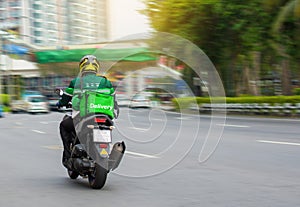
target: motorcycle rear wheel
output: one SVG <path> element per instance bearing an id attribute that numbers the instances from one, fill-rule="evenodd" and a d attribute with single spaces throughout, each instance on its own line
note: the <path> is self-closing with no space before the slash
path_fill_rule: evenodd
<path id="1" fill-rule="evenodd" d="M 96 189 L 101 189 L 104 185 L 106 181 L 107 177 L 107 170 L 99 165 L 100 164 L 96 164 L 95 171 L 88 175 L 88 177 L 89 183 L 91 188 Z"/>

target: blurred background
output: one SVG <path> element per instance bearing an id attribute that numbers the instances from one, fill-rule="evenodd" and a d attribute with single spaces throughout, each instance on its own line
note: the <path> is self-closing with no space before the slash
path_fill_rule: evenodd
<path id="1" fill-rule="evenodd" d="M 155 32 L 165 32 L 177 35 L 190 41 L 202 49 L 214 64 L 221 78 L 227 97 L 254 96 L 285 96 L 300 95 L 299 45 L 300 41 L 300 2 L 295 0 L 252 0 L 242 1 L 230 0 L 226 1 L 212 0 L 183 1 L 179 0 L 89 0 L 85 2 L 74 0 L 50 0 L 46 2 L 41 0 L 0 0 L 0 102 L 7 111 L 13 101 L 22 99 L 27 91 L 37 91 L 48 98 L 55 87 L 64 87 L 68 85 L 69 81 L 77 75 L 77 63 L 84 54 L 99 52 L 103 62 L 103 72 L 113 81 L 118 93 L 127 98 L 131 97 L 138 92 L 144 90 L 154 100 L 167 103 L 174 97 L 190 96 L 187 87 L 198 97 L 209 96 L 212 83 L 207 82 L 204 74 L 200 77 L 184 63 L 172 57 L 159 54 L 150 54 L 149 49 L 154 42 L 150 40 Z M 141 33 L 145 35 L 134 35 Z"/>

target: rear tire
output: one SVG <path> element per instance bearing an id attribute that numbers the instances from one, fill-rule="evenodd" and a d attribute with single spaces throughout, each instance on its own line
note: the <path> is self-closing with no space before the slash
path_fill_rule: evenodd
<path id="1" fill-rule="evenodd" d="M 104 185 L 106 181 L 107 177 L 107 170 L 99 165 L 100 164 L 96 164 L 95 171 L 88 175 L 88 177 L 89 183 L 91 188 L 96 189 L 101 189 Z"/>
<path id="2" fill-rule="evenodd" d="M 77 179 L 77 178 L 79 175 L 80 174 L 71 170 L 68 170 L 68 174 L 71 179 Z"/>

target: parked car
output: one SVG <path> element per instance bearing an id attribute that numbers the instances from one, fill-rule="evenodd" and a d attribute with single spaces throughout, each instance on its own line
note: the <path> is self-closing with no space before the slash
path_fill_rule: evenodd
<path id="1" fill-rule="evenodd" d="M 151 103 L 150 99 L 146 96 L 142 94 L 136 94 L 138 95 L 134 95 L 130 102 L 129 107 L 132 108 L 151 108 Z"/>
<path id="2" fill-rule="evenodd" d="M 58 111 L 58 107 L 56 105 L 59 99 L 50 98 L 52 99 L 48 99 L 49 109 L 51 111 Z"/>
<path id="3" fill-rule="evenodd" d="M 128 98 L 123 94 L 117 94 L 116 96 L 117 102 L 119 107 L 128 107 L 130 103 L 130 99 Z"/>
<path id="4" fill-rule="evenodd" d="M 0 105 L 0 118 L 3 117 L 4 117 L 3 111 L 3 107 L 4 106 Z"/>
<path id="5" fill-rule="evenodd" d="M 53 92 L 53 94 L 45 94 L 49 107 L 49 110 L 52 111 L 58 111 L 58 109 L 56 105 L 59 100 L 60 99 L 58 95 Z"/>
<path id="6" fill-rule="evenodd" d="M 26 112 L 27 108 L 27 104 L 25 100 L 13 100 L 11 103 L 10 108 L 11 106 L 11 112 L 14 113 L 22 112 Z"/>
<path id="7" fill-rule="evenodd" d="M 68 108 L 65 106 L 61 106 L 63 107 L 58 108 L 56 105 L 59 100 L 60 99 L 51 99 L 49 100 L 48 98 L 49 109 L 50 111 L 54 111 L 63 112 L 72 111 L 72 108 Z"/>
<path id="8" fill-rule="evenodd" d="M 49 105 L 46 97 L 42 95 L 30 95 L 25 98 L 25 99 L 27 106 L 26 111 L 29 113 L 48 113 L 49 111 Z"/>

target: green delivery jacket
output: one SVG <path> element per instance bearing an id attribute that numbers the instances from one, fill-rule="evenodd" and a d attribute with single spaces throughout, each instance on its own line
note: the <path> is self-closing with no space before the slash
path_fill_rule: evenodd
<path id="1" fill-rule="evenodd" d="M 119 114 L 119 109 L 115 96 L 114 89 L 111 83 L 106 77 L 102 76 L 98 76 L 94 74 L 90 74 L 83 76 L 74 78 L 70 83 L 68 87 L 64 92 L 59 102 L 60 105 L 65 106 L 71 101 L 73 102 L 77 102 L 77 100 L 73 100 L 78 98 L 79 97 L 74 94 L 80 93 L 82 91 L 86 91 L 100 89 L 110 89 L 112 92 L 113 97 L 114 95 L 114 117 L 112 118 L 117 118 Z M 73 108 L 74 109 L 74 105 Z"/>

